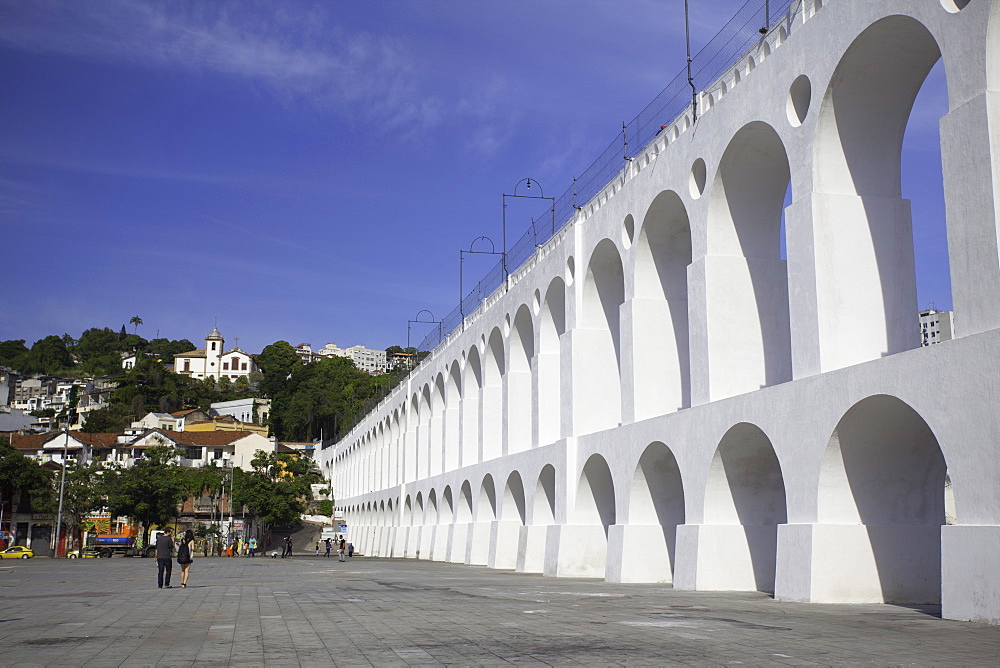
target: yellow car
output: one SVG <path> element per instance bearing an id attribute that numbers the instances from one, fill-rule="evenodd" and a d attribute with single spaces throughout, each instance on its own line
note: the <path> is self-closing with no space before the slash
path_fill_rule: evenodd
<path id="1" fill-rule="evenodd" d="M 99 552 L 96 549 L 87 547 L 81 550 L 79 549 L 71 551 L 65 556 L 70 559 L 79 558 L 100 558 Z"/>
<path id="2" fill-rule="evenodd" d="M 28 559 L 34 557 L 34 551 L 28 548 L 21 546 L 13 546 L 1 551 L 0 552 L 0 559 L 9 559 L 13 558 Z"/>

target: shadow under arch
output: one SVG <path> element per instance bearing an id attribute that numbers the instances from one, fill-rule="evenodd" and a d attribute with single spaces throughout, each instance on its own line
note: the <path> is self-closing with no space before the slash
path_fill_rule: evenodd
<path id="1" fill-rule="evenodd" d="M 635 392 L 635 416 L 637 420 L 691 406 L 687 268 L 692 262 L 691 230 L 687 213 L 681 198 L 674 191 L 662 191 L 653 201 L 644 217 L 635 248 L 634 303 L 630 314 L 633 321 L 633 351 L 657 350 L 659 354 L 646 356 L 641 360 L 633 360 Z"/>
<path id="2" fill-rule="evenodd" d="M 790 180 L 790 168 L 784 144 L 771 125 L 754 120 L 742 127 L 731 139 L 721 159 L 712 188 L 708 211 L 708 257 L 698 264 L 705 276 L 708 331 L 709 391 L 712 400 L 748 392 L 790 380 L 792 376 L 787 263 L 781 259 L 781 225 L 783 204 Z"/>
<path id="3" fill-rule="evenodd" d="M 622 420 L 621 391 L 621 307 L 624 302 L 624 273 L 622 261 L 616 245 L 605 238 L 595 246 L 588 265 L 583 292 L 582 326 L 575 334 L 586 341 L 588 354 L 573 355 L 574 373 L 584 379 L 585 389 L 579 398 L 574 395 L 573 417 L 578 433 L 587 433 L 618 426 Z"/>
<path id="4" fill-rule="evenodd" d="M 822 356 L 820 371 L 835 369 L 918 347 L 919 340 L 916 273 L 910 201 L 902 199 L 901 154 L 905 132 L 917 94 L 942 52 L 928 28 L 912 17 L 895 15 L 877 20 L 858 35 L 844 53 L 825 92 L 818 116 L 813 158 L 817 192 L 810 197 L 816 261 L 816 306 Z"/>
<path id="5" fill-rule="evenodd" d="M 503 337 L 499 328 L 495 326 L 487 339 L 483 369 L 482 406 L 482 450 L 483 462 L 500 457 L 502 453 L 503 421 L 503 398 L 502 379 L 506 372 L 506 364 Z"/>
<path id="6" fill-rule="evenodd" d="M 643 555 L 646 562 L 669 564 L 670 576 L 674 570 L 677 526 L 685 524 L 685 502 L 683 482 L 677 461 L 671 449 L 661 442 L 653 442 L 645 449 L 638 462 L 633 477 L 630 492 L 628 526 L 660 526 L 663 540 L 650 547 L 650 554 Z"/>
<path id="7" fill-rule="evenodd" d="M 532 361 L 535 356 L 534 327 L 528 305 L 521 305 L 515 315 L 510 336 L 510 350 L 506 380 L 507 404 L 507 453 L 511 454 L 532 448 L 533 407 L 532 394 Z"/>
<path id="8" fill-rule="evenodd" d="M 461 408 L 462 414 L 462 435 L 461 460 L 463 467 L 482 461 L 481 456 L 480 413 L 482 386 L 482 375 L 481 358 L 477 347 L 473 345 L 468 352 L 463 375 Z"/>
<path id="9" fill-rule="evenodd" d="M 555 500 L 556 482 L 554 465 L 546 464 L 540 471 L 536 485 L 532 508 L 532 525 L 548 526 L 554 523 L 556 512 Z"/>
<path id="10" fill-rule="evenodd" d="M 574 524 L 591 525 L 601 525 L 606 537 L 608 527 L 616 523 L 615 493 L 613 479 L 607 461 L 599 453 L 590 456 L 583 468 L 580 476 L 572 520 Z"/>
<path id="11" fill-rule="evenodd" d="M 519 472 L 513 470 L 509 475 L 505 485 L 503 500 L 501 507 L 499 520 L 513 520 L 518 522 L 523 525 L 526 519 L 526 512 L 525 493 L 523 483 Z"/>
<path id="12" fill-rule="evenodd" d="M 704 577 L 699 573 L 699 589 L 757 590 L 774 593 L 777 549 L 777 525 L 787 523 L 785 486 L 780 464 L 769 438 L 758 426 L 747 423 L 739 423 L 728 430 L 719 443 L 710 468 L 705 501 L 705 522 L 714 532 L 711 542 L 715 544 L 717 552 Z M 699 555 L 706 560 L 710 555 Z"/>
<path id="13" fill-rule="evenodd" d="M 825 450 L 819 481 L 817 516 L 818 521 L 816 550 L 836 546 L 837 560 L 819 559 L 814 567 L 813 599 L 834 602 L 936 604 L 941 601 L 941 527 L 945 522 L 946 461 L 936 438 L 924 419 L 905 402 L 890 395 L 873 395 L 854 404 L 839 421 Z M 845 565 L 850 570 L 851 578 L 839 577 Z"/>
<path id="14" fill-rule="evenodd" d="M 550 282 L 540 307 L 539 330 L 539 345 L 537 366 L 538 380 L 537 404 L 538 408 L 538 445 L 552 444 L 562 436 L 562 425 L 561 376 L 562 372 L 560 340 L 566 329 L 566 315 L 565 311 L 566 293 L 566 285 L 562 278 L 557 277 Z"/>

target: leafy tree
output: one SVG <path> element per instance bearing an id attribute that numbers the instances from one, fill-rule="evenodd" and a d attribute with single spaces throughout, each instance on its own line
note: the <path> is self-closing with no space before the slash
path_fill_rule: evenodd
<path id="1" fill-rule="evenodd" d="M 157 338 L 150 341 L 148 345 L 148 353 L 162 362 L 167 363 L 172 363 L 175 355 L 191 351 L 195 349 L 195 345 L 186 339 L 176 340 L 176 341 L 163 338 Z"/>
<path id="2" fill-rule="evenodd" d="M 290 344 L 285 341 L 279 341 L 265 347 L 258 357 L 257 362 L 263 376 L 258 386 L 265 396 L 273 398 L 286 389 L 289 377 L 294 368 L 302 366 L 301 359 Z"/>
<path id="3" fill-rule="evenodd" d="M 327 499 L 319 501 L 317 505 L 317 514 L 329 517 L 332 517 L 334 512 L 333 502 Z"/>
<path id="4" fill-rule="evenodd" d="M 25 340 L 7 340 L 0 343 L 0 366 L 4 366 L 16 368 L 15 360 L 29 353 L 29 349 L 25 346 Z"/>
<path id="5" fill-rule="evenodd" d="M 11 446 L 8 437 L 0 437 L 0 491 L 9 490 L 12 494 L 19 491 L 30 495 L 32 507 L 38 507 L 45 508 L 53 496 L 52 481 L 53 475 L 51 471 L 42 467 L 38 462 L 24 455 Z"/>
<path id="6" fill-rule="evenodd" d="M 176 516 L 180 504 L 185 500 L 195 484 L 188 471 L 173 461 L 181 453 L 178 449 L 164 445 L 148 447 L 143 458 L 127 468 L 107 469 L 104 475 L 108 507 L 113 516 L 126 514 L 141 523 L 143 530 L 143 542 L 147 545 L 150 526 L 155 525 L 164 525 Z"/>
<path id="7" fill-rule="evenodd" d="M 19 371 L 26 373 L 54 373 L 70 369 L 74 363 L 63 339 L 59 336 L 51 335 L 36 342 L 28 353 L 18 357 L 17 362 Z"/>
<path id="8" fill-rule="evenodd" d="M 135 327 L 134 333 L 137 335 L 137 330 L 139 325 L 143 324 L 143 320 L 137 315 L 129 319 L 129 324 L 133 324 Z"/>
<path id="9" fill-rule="evenodd" d="M 29 412 L 30 415 L 37 418 L 49 418 L 54 417 L 56 413 L 55 409 L 51 408 L 47 408 Z"/>
<path id="10" fill-rule="evenodd" d="M 84 525 L 86 516 L 93 511 L 101 508 L 104 504 L 103 500 L 102 475 L 105 469 L 100 462 L 93 462 L 88 465 L 80 465 L 71 461 L 67 466 L 63 498 L 63 505 L 64 521 L 79 540 L 80 531 Z M 54 488 L 58 490 L 60 482 L 58 474 L 53 481 Z"/>
<path id="11" fill-rule="evenodd" d="M 79 368 L 82 372 L 95 375 L 111 375 L 121 372 L 121 348 L 118 336 L 111 328 L 91 328 L 84 331 L 70 351 L 79 358 Z"/>
<path id="12" fill-rule="evenodd" d="M 116 433 L 123 432 L 129 425 L 132 420 L 132 416 L 124 405 L 120 403 L 111 403 L 106 407 L 86 412 L 86 419 L 80 430 L 85 433 Z"/>
<path id="13" fill-rule="evenodd" d="M 253 470 L 247 473 L 238 468 L 234 469 L 233 492 L 233 502 L 244 506 L 258 521 L 266 538 L 272 526 L 301 524 L 301 515 L 305 513 L 312 498 L 311 485 L 322 481 L 322 475 L 314 468 L 311 460 L 297 458 L 288 454 L 269 453 L 259 449 L 251 463 Z"/>

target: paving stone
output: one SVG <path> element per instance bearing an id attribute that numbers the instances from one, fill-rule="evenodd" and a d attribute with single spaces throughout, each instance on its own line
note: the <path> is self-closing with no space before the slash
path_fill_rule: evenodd
<path id="1" fill-rule="evenodd" d="M 63 561 L 36 558 L 0 571 L 0 656 L 4 665 L 115 666 L 293 665 L 376 666 L 471 665 L 628 666 L 706 664 L 831 665 L 848 663 L 995 666 L 1000 662 L 1000 627 L 941 620 L 933 607 L 826 605 L 778 602 L 757 592 L 679 592 L 666 585 L 623 585 L 583 579 L 550 578 L 438 562 L 361 558 L 337 568 L 312 557 L 292 560 L 208 558 L 196 559 L 188 589 L 157 590 L 151 562 L 141 559 Z"/>

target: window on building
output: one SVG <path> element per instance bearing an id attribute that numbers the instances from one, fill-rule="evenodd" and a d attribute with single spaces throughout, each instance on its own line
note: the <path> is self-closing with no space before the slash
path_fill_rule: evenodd
<path id="1" fill-rule="evenodd" d="M 197 446 L 190 446 L 186 448 L 186 458 L 192 460 L 200 460 L 202 457 L 202 448 Z"/>
<path id="2" fill-rule="evenodd" d="M 229 370 L 229 364 L 227 363 L 223 363 L 223 370 Z"/>
<path id="3" fill-rule="evenodd" d="M 212 342 L 211 346 L 211 350 L 216 350 L 216 342 Z"/>
<path id="4" fill-rule="evenodd" d="M 239 368 L 239 358 L 234 356 L 231 361 L 232 363 L 232 369 L 234 370 L 238 370 Z"/>
<path id="5" fill-rule="evenodd" d="M 213 459 L 217 460 L 222 459 L 223 451 L 221 448 L 215 448 L 213 451 Z"/>
<path id="6" fill-rule="evenodd" d="M 247 370 L 247 365 L 248 364 L 244 363 L 242 365 L 242 370 L 245 371 Z"/>
<path id="7" fill-rule="evenodd" d="M 184 362 L 184 366 L 183 370 L 186 372 L 190 372 L 190 360 L 185 358 Z"/>

